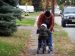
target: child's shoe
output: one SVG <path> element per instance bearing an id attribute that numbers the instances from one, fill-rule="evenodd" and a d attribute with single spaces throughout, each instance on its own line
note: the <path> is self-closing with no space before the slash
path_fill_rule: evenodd
<path id="1" fill-rule="evenodd" d="M 50 49 L 49 48 L 48 53 L 50 53 Z"/>

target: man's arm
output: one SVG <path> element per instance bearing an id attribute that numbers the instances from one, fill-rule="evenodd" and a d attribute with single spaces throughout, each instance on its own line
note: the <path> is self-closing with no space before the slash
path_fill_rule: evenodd
<path id="1" fill-rule="evenodd" d="M 42 22 L 42 18 L 43 14 L 42 12 L 38 18 L 37 25 L 38 29 L 39 28 Z"/>
<path id="2" fill-rule="evenodd" d="M 54 23 L 54 15 L 52 13 L 51 18 L 52 20 L 50 30 L 53 31 Z"/>
<path id="3" fill-rule="evenodd" d="M 41 14 L 38 18 L 37 25 L 38 29 L 39 28 L 41 19 Z"/>

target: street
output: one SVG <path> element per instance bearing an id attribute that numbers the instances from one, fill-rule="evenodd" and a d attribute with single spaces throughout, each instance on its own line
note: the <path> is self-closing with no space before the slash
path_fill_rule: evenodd
<path id="1" fill-rule="evenodd" d="M 75 28 L 73 28 L 69 27 L 71 28 L 66 27 L 68 28 L 63 28 L 63 30 L 65 30 L 68 34 L 69 37 L 73 44 L 74 42 L 75 44 L 75 34 L 74 36 L 75 32 Z M 59 16 L 55 16 L 55 23 L 56 23 L 61 26 L 61 17 Z"/>

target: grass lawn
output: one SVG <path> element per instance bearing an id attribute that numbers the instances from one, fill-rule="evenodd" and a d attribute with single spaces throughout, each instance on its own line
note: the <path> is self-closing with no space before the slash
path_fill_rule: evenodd
<path id="1" fill-rule="evenodd" d="M 22 26 L 33 26 L 35 21 L 34 19 L 22 19 L 22 21 L 17 20 L 17 23 L 15 24 Z"/>
<path id="2" fill-rule="evenodd" d="M 55 56 L 75 56 L 75 44 L 71 43 L 70 38 L 69 40 L 68 34 L 62 29 L 63 28 L 57 25 L 55 25 L 55 30 L 53 34 L 54 39 L 53 37 L 54 45 L 54 49 L 55 51 L 54 52 Z"/>
<path id="3" fill-rule="evenodd" d="M 27 26 L 33 26 L 35 22 L 35 20 L 39 14 L 39 12 L 35 12 L 33 13 L 23 13 L 23 17 L 21 21 L 17 20 L 16 21 L 16 25 Z M 25 16 L 25 14 L 28 14 L 28 16 Z"/>
<path id="4" fill-rule="evenodd" d="M 25 43 L 27 39 L 30 35 L 30 32 L 32 31 L 28 30 L 19 30 L 12 35 L 13 36 L 5 37 L 7 36 L 3 37 L 5 36 L 0 36 L 0 56 L 18 56 L 19 52 L 25 47 Z M 17 20 L 16 21 L 16 25 L 27 26 L 33 26 L 35 21 L 35 17 L 36 18 L 38 13 L 30 13 L 29 16 L 25 16 L 21 21 Z"/>
<path id="5" fill-rule="evenodd" d="M 26 30 L 19 30 L 16 32 L 11 36 L 7 37 L 0 37 L 0 56 L 17 56 L 19 52 L 25 45 L 25 43 L 27 39 L 29 36 L 30 31 Z"/>

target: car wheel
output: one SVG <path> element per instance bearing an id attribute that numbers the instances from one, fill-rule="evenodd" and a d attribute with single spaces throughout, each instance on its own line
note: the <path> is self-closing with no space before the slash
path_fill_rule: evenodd
<path id="1" fill-rule="evenodd" d="M 66 27 L 66 24 L 65 20 L 62 20 L 62 27 Z"/>

